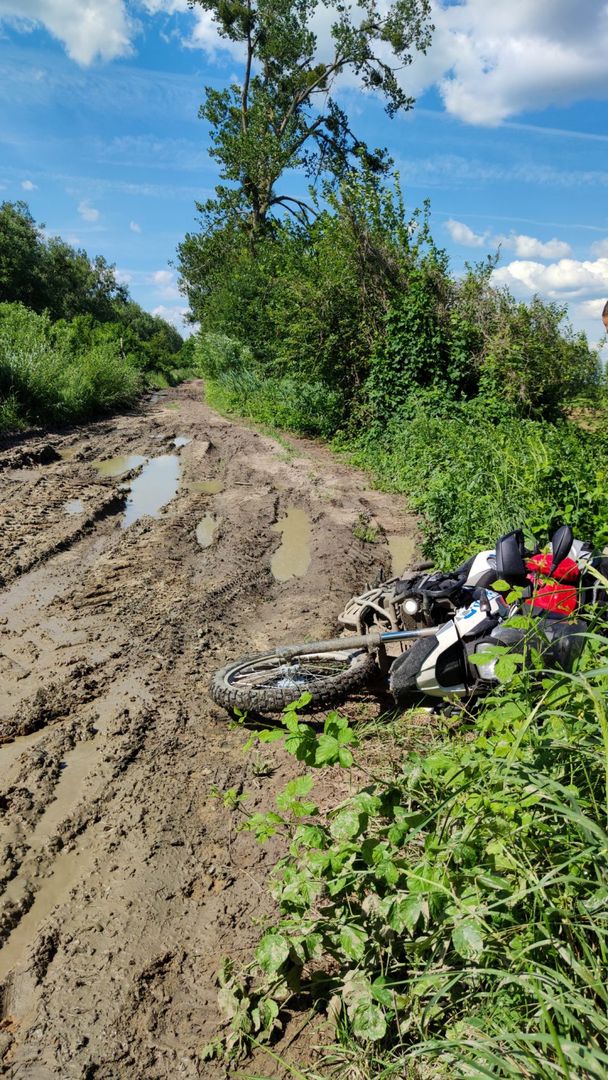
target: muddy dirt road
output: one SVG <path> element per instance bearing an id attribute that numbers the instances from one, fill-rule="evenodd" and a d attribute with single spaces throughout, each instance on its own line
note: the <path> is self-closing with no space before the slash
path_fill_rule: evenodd
<path id="1" fill-rule="evenodd" d="M 154 397 L 138 412 L 59 435 L 16 440 L 0 452 L 0 743 L 0 1054 L 3 1075 L 14 1079 L 216 1077 L 224 1072 L 200 1060 L 200 1049 L 218 1029 L 214 976 L 224 953 L 245 957 L 257 933 L 251 921 L 265 912 L 264 878 L 273 855 L 236 830 L 232 818 L 212 796 L 213 787 L 245 786 L 264 807 L 286 780 L 293 765 L 282 760 L 273 775 L 261 777 L 253 759 L 242 754 L 243 733 L 232 729 L 205 693 L 210 672 L 225 660 L 276 642 L 332 632 L 343 600 L 390 565 L 389 543 L 367 544 L 352 534 L 360 514 L 391 535 L 396 557 L 405 564 L 416 526 L 393 497 L 368 490 L 364 478 L 312 444 L 294 442 L 295 450 L 217 415 L 202 403 L 202 386 L 192 383 Z"/>

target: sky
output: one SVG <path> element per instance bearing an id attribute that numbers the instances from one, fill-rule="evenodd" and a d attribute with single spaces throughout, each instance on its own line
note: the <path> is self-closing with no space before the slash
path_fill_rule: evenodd
<path id="1" fill-rule="evenodd" d="M 608 296 L 608 4 L 602 0 L 460 0 L 433 0 L 434 39 L 429 52 L 400 74 L 403 86 L 417 98 L 415 109 L 390 121 L 380 101 L 348 79 L 339 89 L 340 103 L 347 109 L 355 132 L 374 146 L 386 146 L 399 167 L 407 205 L 412 209 L 430 198 L 434 239 L 449 252 L 455 272 L 501 248 L 495 279 L 525 300 L 537 293 L 566 306 L 574 328 L 585 330 L 594 345 L 602 340 L 601 310 Z M 175 248 L 187 232 L 196 230 L 195 202 L 209 198 L 219 178 L 218 167 L 208 156 L 208 132 L 197 114 L 206 85 L 221 86 L 240 76 L 240 53 L 220 39 L 208 13 L 200 5 L 190 10 L 186 0 L 0 0 L 0 200 L 25 199 L 38 223 L 92 255 L 102 254 L 114 265 L 136 301 L 182 328 L 186 305 L 176 286 Z M 320 6 L 314 21 L 321 57 L 328 46 L 330 14 Z"/>

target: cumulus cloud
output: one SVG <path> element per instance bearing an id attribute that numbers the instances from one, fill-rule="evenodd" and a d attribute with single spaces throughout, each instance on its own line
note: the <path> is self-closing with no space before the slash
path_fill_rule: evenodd
<path id="1" fill-rule="evenodd" d="M 164 305 L 159 305 L 152 310 L 152 314 L 164 319 L 175 327 L 183 337 L 190 337 L 195 331 L 197 327 L 185 320 L 188 313 L 188 307 L 171 307 Z"/>
<path id="2" fill-rule="evenodd" d="M 21 182 L 21 188 L 25 191 L 30 191 L 37 190 L 37 186 L 29 179 L 26 179 Z"/>
<path id="3" fill-rule="evenodd" d="M 598 257 L 608 257 L 608 237 L 594 243 L 591 248 L 591 253 Z"/>
<path id="4" fill-rule="evenodd" d="M 546 241 L 524 234 L 494 235 L 487 229 L 483 234 L 476 233 L 465 223 L 450 218 L 446 223 L 446 227 L 452 239 L 461 246 L 472 247 L 501 248 L 512 251 L 523 259 L 541 258 L 546 259 L 557 259 L 566 257 L 571 254 L 571 249 L 569 244 L 556 238 Z"/>
<path id="5" fill-rule="evenodd" d="M 142 231 L 141 226 L 137 223 L 135 221 L 131 221 L 129 227 L 131 231 L 139 235 Z"/>
<path id="6" fill-rule="evenodd" d="M 513 0 L 508 4 L 490 4 L 485 0 L 469 0 L 456 4 L 435 1 L 432 17 L 436 27 L 433 45 L 429 53 L 430 71 L 424 58 L 416 62 L 413 73 L 421 89 L 437 81 L 447 110 L 469 123 L 495 125 L 508 117 L 532 109 L 537 111 L 551 105 L 569 104 L 577 100 L 608 97 L 606 54 L 608 47 L 608 8 L 603 0 L 581 0 L 575 5 L 569 0 Z M 442 69 L 438 75 L 437 65 L 440 60 Z"/>
<path id="7" fill-rule="evenodd" d="M 547 265 L 531 260 L 515 260 L 494 272 L 494 281 L 498 284 L 504 284 L 518 292 L 536 293 L 540 293 L 553 299 L 581 299 L 590 294 L 599 295 L 608 288 L 608 258 L 579 261 L 568 257 Z"/>
<path id="8" fill-rule="evenodd" d="M 177 285 L 175 272 L 170 270 L 163 269 L 154 272 L 151 276 L 151 280 L 155 287 L 159 297 L 168 300 L 178 299 L 180 295 Z"/>
<path id="9" fill-rule="evenodd" d="M 81 200 L 78 206 L 78 212 L 83 219 L 88 222 L 96 222 L 100 216 L 100 211 L 90 205 L 87 200 Z"/>
<path id="10" fill-rule="evenodd" d="M 488 233 L 480 234 L 475 233 L 470 227 L 463 223 L 454 219 L 449 219 L 446 223 L 446 227 L 451 237 L 455 242 L 464 246 L 479 247 L 486 245 L 488 238 Z"/>
<path id="11" fill-rule="evenodd" d="M 104 60 L 111 60 L 129 54 L 132 50 L 131 40 L 137 28 L 137 24 L 128 14 L 123 0 L 0 0 L 0 19 L 23 25 L 42 25 L 55 37 L 62 41 L 70 57 L 82 65 L 88 65 L 98 57 Z"/>
<path id="12" fill-rule="evenodd" d="M 524 259 L 540 258 L 545 259 L 557 259 L 566 257 L 571 254 L 571 248 L 569 244 L 556 238 L 544 242 L 534 237 L 523 234 L 511 234 L 507 236 L 494 237 L 494 243 L 509 250 L 513 250 L 515 254 Z"/>

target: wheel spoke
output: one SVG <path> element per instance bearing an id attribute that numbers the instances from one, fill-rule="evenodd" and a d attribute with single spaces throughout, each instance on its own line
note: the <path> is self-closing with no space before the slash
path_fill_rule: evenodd
<path id="1" fill-rule="evenodd" d="M 352 664 L 352 657 L 347 654 L 342 657 L 320 655 L 304 656 L 286 662 L 279 657 L 267 656 L 247 663 L 232 673 L 230 681 L 235 686 L 255 688 L 278 688 L 299 690 L 308 684 L 322 681 L 340 674 Z"/>

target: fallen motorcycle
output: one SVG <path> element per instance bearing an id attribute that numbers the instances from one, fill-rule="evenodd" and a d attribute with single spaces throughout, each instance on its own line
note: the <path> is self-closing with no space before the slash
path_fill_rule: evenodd
<path id="1" fill-rule="evenodd" d="M 277 713 L 307 690 L 312 708 L 332 706 L 379 675 L 386 677 L 397 704 L 405 704 L 416 693 L 438 698 L 470 698 L 496 685 L 497 645 L 512 651 L 521 648 L 524 632 L 508 625 L 509 618 L 527 609 L 534 617 L 537 647 L 547 656 L 547 665 L 570 670 L 581 650 L 587 625 L 576 613 L 605 602 L 604 591 L 590 568 L 606 566 L 593 552 L 590 545 L 574 539 L 570 526 L 563 526 L 554 534 L 547 553 L 526 550 L 521 529 L 500 538 L 494 550 L 483 551 L 449 575 L 434 571 L 426 564 L 351 599 L 339 619 L 344 634 L 330 640 L 286 645 L 230 663 L 215 674 L 210 687 L 211 696 L 221 707 L 264 714 Z M 510 603 L 491 586 L 501 580 L 518 589 L 517 601 Z M 479 654 L 488 651 L 488 664 L 479 663 Z"/>

